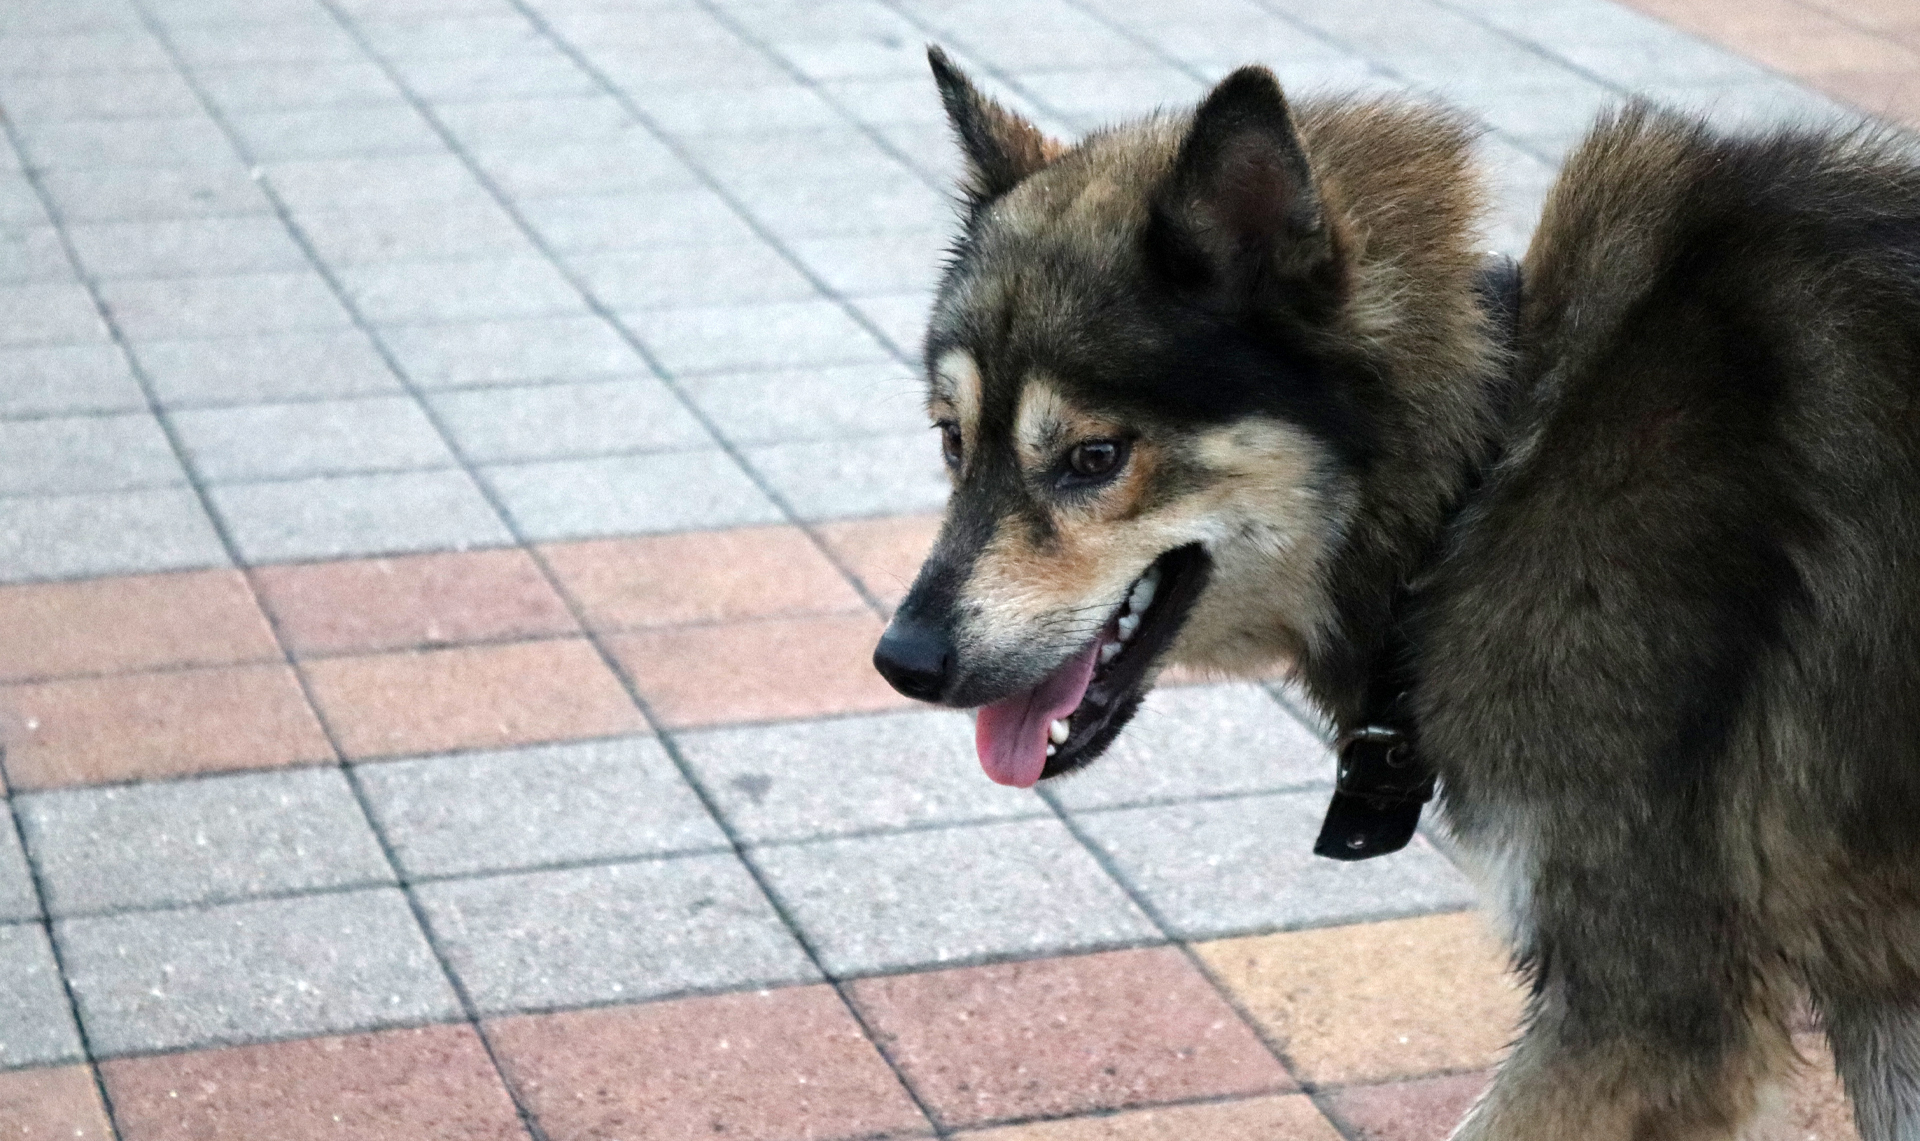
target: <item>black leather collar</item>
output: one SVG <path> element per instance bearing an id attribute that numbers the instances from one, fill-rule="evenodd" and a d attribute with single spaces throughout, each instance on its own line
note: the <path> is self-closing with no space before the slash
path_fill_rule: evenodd
<path id="1" fill-rule="evenodd" d="M 1340 735 L 1335 746 L 1338 764 L 1336 788 L 1313 852 L 1318 855 L 1342 861 L 1362 860 L 1398 851 L 1411 841 L 1425 805 L 1435 791 L 1435 771 L 1419 751 L 1410 697 L 1412 648 L 1404 625 L 1412 590 L 1404 584 L 1396 591 L 1387 635 L 1375 659 L 1363 704 L 1361 725 Z M 1522 279 L 1518 263 L 1503 255 L 1490 255 L 1479 272 L 1475 290 L 1509 351 L 1517 340 Z M 1454 517 L 1479 484 L 1476 478 L 1466 487 L 1439 532 L 1444 536 Z"/>

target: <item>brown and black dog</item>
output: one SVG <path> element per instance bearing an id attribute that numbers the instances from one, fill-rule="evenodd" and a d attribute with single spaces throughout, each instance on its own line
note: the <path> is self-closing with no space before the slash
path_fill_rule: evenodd
<path id="1" fill-rule="evenodd" d="M 1750 1136 L 1796 1063 L 1788 1026 L 1803 995 L 1820 1010 L 1867 1141 L 1920 1140 L 1920 162 L 1893 139 L 1799 130 L 1736 138 L 1637 104 L 1602 119 L 1567 163 L 1524 263 L 1517 329 L 1502 328 L 1477 285 L 1481 189 L 1462 117 L 1411 101 L 1330 99 L 1289 107 L 1270 72 L 1248 67 L 1225 78 L 1191 114 L 1163 115 L 1061 145 L 984 96 L 935 51 L 934 72 L 968 163 L 964 219 L 925 340 L 930 404 L 954 483 L 941 536 L 875 655 L 902 693 L 978 712 L 980 758 L 993 779 L 1020 786 L 1088 764 L 1113 739 L 1166 663 L 1237 673 L 1288 661 L 1337 728 L 1362 728 L 1376 677 L 1404 677 L 1410 730 L 1439 780 L 1439 821 L 1482 883 L 1533 991 L 1523 1036 L 1458 1138 L 1665 1140 Z"/>

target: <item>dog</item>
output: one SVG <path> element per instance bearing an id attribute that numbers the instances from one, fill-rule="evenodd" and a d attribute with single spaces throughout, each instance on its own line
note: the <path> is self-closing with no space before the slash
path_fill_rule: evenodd
<path id="1" fill-rule="evenodd" d="M 1227 75 L 1190 113 L 1160 114 L 1063 145 L 994 101 L 933 48 L 934 78 L 965 159 L 962 220 L 925 334 L 929 407 L 953 486 L 937 541 L 875 651 L 876 667 L 903 695 L 976 711 L 980 761 L 993 780 L 1024 787 L 1093 762 L 1169 663 L 1235 675 L 1287 664 L 1347 742 L 1341 756 L 1420 768 L 1438 780 L 1437 824 L 1481 887 L 1531 993 L 1520 1038 L 1455 1138 L 1674 1141 L 1753 1135 L 1799 1062 L 1789 1034 L 1805 1001 L 1818 1011 L 1866 1141 L 1920 1140 L 1920 160 L 1893 135 L 1796 129 L 1736 136 L 1637 102 L 1601 117 L 1553 187 L 1505 308 L 1474 240 L 1485 201 L 1464 116 L 1412 100 L 1331 97 L 1290 106 L 1270 71 L 1252 66 Z M 1425 791 L 1418 779 L 1350 790 L 1366 827 L 1409 832 Z"/>

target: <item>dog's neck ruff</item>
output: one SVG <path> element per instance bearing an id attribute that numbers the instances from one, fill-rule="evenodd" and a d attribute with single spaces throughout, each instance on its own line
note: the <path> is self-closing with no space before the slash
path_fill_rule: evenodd
<path id="1" fill-rule="evenodd" d="M 1386 636 L 1370 667 L 1359 726 L 1341 734 L 1335 745 L 1338 766 L 1335 790 L 1314 849 L 1316 855 L 1344 861 L 1362 860 L 1398 851 L 1411 841 L 1424 807 L 1435 792 L 1435 770 L 1419 752 L 1410 697 L 1412 650 L 1405 623 L 1416 573 L 1408 575 L 1394 595 Z M 1490 255 L 1479 274 L 1475 288 L 1510 358 L 1517 339 L 1522 280 L 1518 264 L 1504 255 Z M 1464 488 L 1437 534 L 1442 537 L 1478 485 L 1477 476 Z M 1425 561 L 1430 561 L 1442 541 L 1438 536 Z"/>

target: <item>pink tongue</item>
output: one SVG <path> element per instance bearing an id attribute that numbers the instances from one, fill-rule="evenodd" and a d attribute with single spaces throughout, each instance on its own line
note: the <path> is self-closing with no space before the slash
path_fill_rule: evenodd
<path id="1" fill-rule="evenodd" d="M 976 725 L 976 747 L 984 771 L 996 783 L 1024 788 L 1035 784 L 1045 766 L 1049 724 L 1072 713 L 1084 699 L 1103 639 L 1096 639 L 1086 650 L 1072 658 L 1039 685 L 978 709 Z"/>

